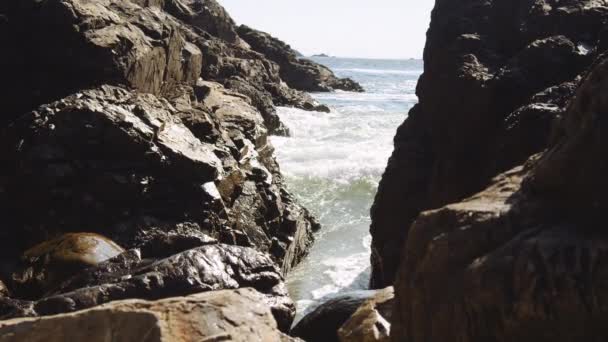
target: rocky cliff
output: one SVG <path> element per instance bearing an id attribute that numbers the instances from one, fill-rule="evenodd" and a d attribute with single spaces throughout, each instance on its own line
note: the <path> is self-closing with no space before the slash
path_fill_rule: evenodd
<path id="1" fill-rule="evenodd" d="M 153 300 L 213 290 L 252 287 L 261 292 L 283 331 L 289 327 L 295 309 L 284 288 L 282 277 L 306 255 L 319 225 L 285 188 L 268 135 L 288 133 L 276 114 L 275 105 L 295 106 L 313 110 L 328 110 L 299 89 L 288 86 L 281 77 L 282 66 L 244 40 L 227 12 L 214 0 L 100 1 L 70 0 L 12 0 L 0 2 L 0 68 L 3 72 L 0 124 L 0 208 L 3 219 L 0 228 L 0 317 L 35 316 L 79 310 L 119 299 L 138 298 Z M 318 90 L 330 90 L 325 73 L 311 80 Z"/>
<path id="2" fill-rule="evenodd" d="M 606 247 L 607 239 L 601 228 L 606 184 L 604 179 L 606 146 L 602 138 L 607 70 L 605 25 L 608 18 L 608 5 L 602 1 L 436 1 L 425 51 L 425 70 L 417 89 L 420 100 L 395 136 L 395 147 L 372 210 L 373 264 L 372 287 L 394 283 L 396 296 L 391 331 L 393 341 L 597 341 L 606 340 Z"/>
<path id="3" fill-rule="evenodd" d="M 579 82 L 579 77 L 587 71 L 606 44 L 604 22 L 608 17 L 608 9 L 603 2 L 574 0 L 564 2 L 542 1 L 492 1 L 437 1 L 433 14 L 424 55 L 425 67 L 417 88 L 419 104 L 410 111 L 409 117 L 399 129 L 395 138 L 395 149 L 382 180 L 372 211 L 373 258 L 373 286 L 380 287 L 391 284 L 397 269 L 403 244 L 407 239 L 409 228 L 420 212 L 461 200 L 485 188 L 494 176 L 522 163 L 530 156 L 546 148 L 555 122 L 560 119 Z"/>

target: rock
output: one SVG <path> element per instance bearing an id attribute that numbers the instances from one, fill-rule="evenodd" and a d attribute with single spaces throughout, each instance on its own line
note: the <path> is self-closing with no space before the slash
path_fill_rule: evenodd
<path id="1" fill-rule="evenodd" d="M 295 309 L 284 287 L 282 276 L 298 264 L 308 252 L 319 224 L 286 190 L 268 134 L 287 134 L 276 113 L 275 105 L 295 106 L 312 110 L 329 110 L 306 93 L 289 87 L 280 77 L 280 67 L 241 39 L 228 13 L 215 1 L 167 0 L 91 1 L 77 0 L 11 0 L 0 2 L 0 68 L 3 72 L 0 131 L 0 212 L 4 220 L 0 232 L 0 279 L 7 280 L 11 294 L 0 297 L 0 317 L 36 316 L 69 312 L 127 298 L 158 299 L 215 290 L 254 287 L 263 293 L 282 330 L 289 329 Z M 72 241 L 80 230 L 104 236 L 116 244 L 104 243 L 113 252 L 100 257 L 93 251 L 72 253 L 72 247 L 52 239 L 63 235 L 63 241 Z M 47 242 L 26 254 L 30 260 L 20 263 L 22 252 L 43 241 Z M 74 275 L 71 268 L 54 264 L 74 263 L 79 272 Z"/>
<path id="2" fill-rule="evenodd" d="M 278 331 L 269 309 L 261 302 L 257 293 L 250 289 L 231 291 L 221 291 L 184 297 L 171 298 L 153 302 L 138 300 L 118 301 L 88 310 L 37 319 L 17 319 L 0 322 L 0 341 L 84 341 L 99 342 L 108 340 L 117 341 L 213 341 L 225 340 L 236 341 L 296 341 Z"/>
<path id="3" fill-rule="evenodd" d="M 22 258 L 25 265 L 23 270 L 13 275 L 14 287 L 20 291 L 17 295 L 23 298 L 34 298 L 43 294 L 67 278 L 88 267 L 95 266 L 107 260 L 115 257 L 123 253 L 125 250 L 112 241 L 100 235 L 87 233 L 72 233 L 63 235 L 49 241 L 44 242 L 29 249 L 23 253 Z"/>
<path id="4" fill-rule="evenodd" d="M 394 290 L 392 286 L 378 292 L 374 297 L 367 300 L 342 326 L 338 332 L 339 337 L 341 342 L 379 342 L 390 341 L 391 318 L 393 309 L 394 299 Z"/>
<path id="5" fill-rule="evenodd" d="M 365 91 L 358 83 L 350 79 L 340 79 L 336 77 L 330 69 L 307 59 L 298 58 L 297 53 L 290 46 L 266 33 L 256 30 L 244 25 L 240 25 L 237 29 L 238 34 L 250 45 L 252 49 L 263 54 L 279 65 L 280 69 L 281 77 L 290 87 L 301 90 L 308 91 L 330 91 L 336 89 L 360 92 Z"/>
<path id="6" fill-rule="evenodd" d="M 4 144 L 2 160 L 11 167 L 3 169 L 0 182 L 7 220 L 28 228 L 0 231 L 6 244 L 3 253 L 9 258 L 47 236 L 68 231 L 76 227 L 108 236 L 125 248 L 141 248 L 144 254 L 163 257 L 205 244 L 208 238 L 217 239 L 229 228 L 241 232 L 261 251 L 269 251 L 275 237 L 291 252 L 275 256 L 277 262 L 286 271 L 301 260 L 312 242 L 312 233 L 315 223 L 308 212 L 297 204 L 283 188 L 278 166 L 274 160 L 261 115 L 248 102 L 246 97 L 226 90 L 218 84 L 202 82 L 194 91 L 168 101 L 149 94 L 133 94 L 122 88 L 105 86 L 79 93 L 23 116 L 0 135 Z M 228 179 L 235 180 L 229 198 L 221 198 L 218 188 Z M 164 251 L 153 245 L 159 243 L 174 246 Z M 37 215 L 30 215 L 31 208 L 46 208 Z M 232 178 L 236 170 L 242 177 Z M 188 118 L 183 123 L 178 117 Z"/>
<path id="7" fill-rule="evenodd" d="M 382 288 L 392 284 L 399 265 L 403 246 L 407 243 L 409 227 L 421 212 L 456 202 L 483 190 L 495 176 L 522 163 L 532 155 L 545 149 L 552 138 L 555 125 L 563 114 L 579 77 L 591 66 L 598 53 L 603 23 L 608 17 L 606 7 L 594 1 L 578 0 L 557 4 L 541 1 L 477 0 L 465 3 L 438 2 L 434 11 L 425 51 L 425 69 L 417 88 L 419 104 L 413 108 L 395 138 L 395 149 L 382 179 L 372 211 L 372 288 Z"/>
<path id="8" fill-rule="evenodd" d="M 410 229 L 395 287 L 396 298 L 391 337 L 393 341 L 488 341 L 600 341 L 608 336 L 606 325 L 606 261 L 608 240 L 602 232 L 603 194 L 606 189 L 604 153 L 607 146 L 600 138 L 606 126 L 600 123 L 605 112 L 604 90 L 607 86 L 608 60 L 602 54 L 580 84 L 545 152 L 531 157 L 526 163 L 496 177 L 485 190 L 463 201 L 421 213 Z"/>
<path id="9" fill-rule="evenodd" d="M 226 10 L 218 3 L 214 0 L 167 0 L 164 5 L 165 9 L 174 16 L 182 20 L 189 25 L 202 30 L 230 44 L 247 45 L 240 38 L 236 32 L 235 27 L 235 23 Z"/>
<path id="10" fill-rule="evenodd" d="M 608 188 L 603 176 L 607 166 L 605 152 L 608 147 L 601 137 L 605 128 L 604 121 L 604 114 L 607 107 L 604 96 L 604 91 L 608 85 L 606 78 L 608 74 L 608 60 L 603 54 L 598 59 L 593 67 L 583 80 L 563 117 L 560 127 L 553 141 L 553 147 L 538 160 L 526 184 L 527 190 L 539 196 L 556 207 L 562 215 L 575 218 L 579 217 L 577 221 L 599 222 L 603 211 L 608 205 L 604 196 L 604 191 Z"/>
<path id="11" fill-rule="evenodd" d="M 347 293 L 340 294 L 328 300 L 324 303 L 308 314 L 292 329 L 290 335 L 299 337 L 307 341 L 339 341 L 338 332 L 340 328 L 358 309 L 365 302 L 376 295 L 377 291 L 356 291 Z"/>
<path id="12" fill-rule="evenodd" d="M 8 288 L 5 283 L 0 280 L 0 297 L 8 297 L 10 296 L 10 292 L 9 292 Z"/>
<path id="13" fill-rule="evenodd" d="M 5 48 L 10 51 L 4 65 L 9 73 L 6 78 L 13 84 L 2 91 L 6 96 L 3 105 L 7 110 L 2 120 L 10 119 L 36 107 L 41 104 L 57 100 L 81 89 L 105 83 L 126 85 L 141 91 L 160 95 L 170 90 L 177 83 L 193 84 L 200 76 L 202 65 L 202 55 L 200 50 L 185 38 L 185 28 L 177 20 L 156 8 L 143 8 L 130 1 L 117 2 L 110 0 L 92 2 L 79 0 L 62 1 L 54 0 L 42 2 L 33 0 L 11 1 L 8 6 L 9 29 L 13 34 L 13 41 Z"/>
<path id="14" fill-rule="evenodd" d="M 464 341 L 554 341 L 599 340 L 606 337 L 604 299 L 603 267 L 588 267 L 604 263 L 607 241 L 596 234 L 587 233 L 592 227 L 555 217 L 555 209 L 520 191 L 520 183 L 525 174 L 521 167 L 498 177 L 490 188 L 465 201 L 436 210 L 423 213 L 412 226 L 399 276 L 395 285 L 396 297 L 392 336 L 393 340 L 424 341 L 443 341 L 453 339 Z M 592 294 L 596 300 L 589 305 L 588 297 Z"/>
<path id="15" fill-rule="evenodd" d="M 225 289 L 235 289 L 245 287 L 253 287 L 265 295 L 263 300 L 272 310 L 281 329 L 288 330 L 295 314 L 294 305 L 287 293 L 281 273 L 270 257 L 250 248 L 222 245 L 208 245 L 180 253 L 159 261 L 140 259 L 137 252 L 131 252 L 80 273 L 62 283 L 41 299 L 30 303 L 31 310 L 27 312 L 16 310 L 9 311 L 3 318 L 26 316 L 42 316 L 75 311 L 122 299 L 135 298 L 152 300 Z"/>

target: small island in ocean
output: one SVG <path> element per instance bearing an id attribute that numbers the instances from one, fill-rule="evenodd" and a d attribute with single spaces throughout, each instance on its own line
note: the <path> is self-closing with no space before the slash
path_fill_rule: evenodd
<path id="1" fill-rule="evenodd" d="M 324 53 L 320 53 L 322 54 L 316 54 L 311 56 L 314 57 L 319 57 L 329 58 L 333 57 Z"/>

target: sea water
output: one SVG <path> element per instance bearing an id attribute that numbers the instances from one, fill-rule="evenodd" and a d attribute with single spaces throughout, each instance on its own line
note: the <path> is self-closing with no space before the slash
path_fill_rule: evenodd
<path id="1" fill-rule="evenodd" d="M 371 237 L 369 233 L 370 217 L 369 212 L 382 174 L 393 149 L 393 139 L 397 128 L 406 117 L 409 109 L 416 103 L 415 88 L 418 78 L 422 72 L 423 64 L 421 60 L 385 60 L 326 58 L 319 57 L 316 61 L 329 67 L 340 77 L 349 77 L 357 81 L 366 89 L 365 93 L 342 92 L 311 94 L 319 101 L 332 107 L 331 113 L 310 112 L 291 108 L 278 108 L 281 119 L 290 129 L 292 137 L 273 137 L 272 141 L 276 148 L 276 154 L 289 189 L 319 220 L 322 225 L 310 254 L 297 268 L 288 275 L 287 284 L 292 298 L 296 301 L 298 312 L 297 320 L 329 296 L 343 291 L 367 289 L 370 274 L 369 263 Z"/>

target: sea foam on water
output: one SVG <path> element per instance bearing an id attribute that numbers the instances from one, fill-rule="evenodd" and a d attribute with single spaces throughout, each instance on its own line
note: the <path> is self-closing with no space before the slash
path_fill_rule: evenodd
<path id="1" fill-rule="evenodd" d="M 298 307 L 298 319 L 306 312 L 321 302 L 324 297 L 343 291 L 365 289 L 369 279 L 369 260 L 371 240 L 369 233 L 369 212 L 382 174 L 393 149 L 393 138 L 397 128 L 407 116 L 407 112 L 417 101 L 415 94 L 416 81 L 422 71 L 422 61 L 374 60 L 329 58 L 321 61 L 336 72 L 339 77 L 350 77 L 361 83 L 366 89 L 366 93 L 337 92 L 313 94 L 316 99 L 332 108 L 332 113 L 310 112 L 292 108 L 278 108 L 280 118 L 290 129 L 292 137 L 273 137 L 272 141 L 276 148 L 277 157 L 289 188 L 300 200 L 321 222 L 322 228 L 308 258 L 288 276 L 288 288 Z"/>

